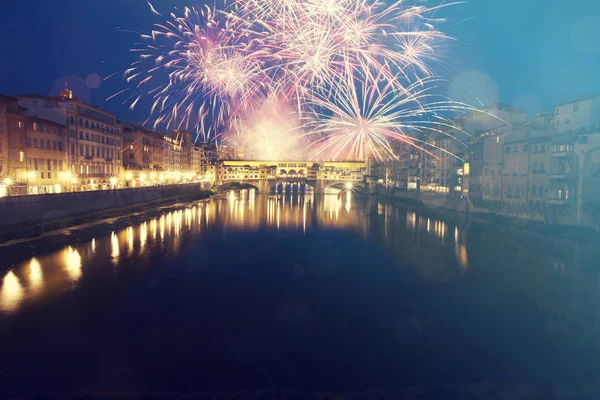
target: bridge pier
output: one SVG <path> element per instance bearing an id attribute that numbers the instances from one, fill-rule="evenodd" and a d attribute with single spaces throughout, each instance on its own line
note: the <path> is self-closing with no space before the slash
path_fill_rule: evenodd
<path id="1" fill-rule="evenodd" d="M 254 182 L 255 186 L 257 186 L 258 190 L 258 193 L 263 194 L 269 194 L 271 191 L 271 185 L 272 185 L 271 181 L 263 179 L 262 179 L 257 182 Z"/>

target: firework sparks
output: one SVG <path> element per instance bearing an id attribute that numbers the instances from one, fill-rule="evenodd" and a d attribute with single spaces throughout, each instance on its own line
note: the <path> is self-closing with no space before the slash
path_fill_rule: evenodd
<path id="1" fill-rule="evenodd" d="M 389 4 L 376 0 L 236 0 L 224 9 L 201 8 L 185 8 L 183 16 L 171 15 L 171 19 L 141 37 L 149 44 L 133 50 L 141 55 L 125 74 L 127 81 L 135 86 L 131 106 L 136 107 L 146 95 L 152 98 L 151 116 L 155 127 L 163 125 L 177 129 L 195 128 L 205 141 L 220 137 L 243 148 L 245 153 L 261 158 L 277 147 L 286 147 L 292 137 L 312 140 L 310 146 L 315 156 L 359 159 L 395 157 L 391 142 L 398 141 L 421 148 L 428 145 L 415 136 L 424 131 L 446 132 L 456 128 L 440 114 L 466 108 L 449 101 L 436 99 L 431 89 L 436 83 L 430 63 L 438 59 L 437 43 L 449 38 L 435 27 L 444 20 L 432 17 L 440 8 L 455 4 L 451 3 L 433 7 L 410 5 L 404 0 Z M 159 15 L 158 11 L 148 2 L 152 13 Z M 297 119 L 305 121 L 299 126 L 292 122 Z M 273 103 L 279 112 L 273 114 Z"/>

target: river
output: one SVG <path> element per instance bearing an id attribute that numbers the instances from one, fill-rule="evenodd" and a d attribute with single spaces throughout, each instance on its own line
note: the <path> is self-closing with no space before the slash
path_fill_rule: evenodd
<path id="1" fill-rule="evenodd" d="M 163 393 L 274 389 L 351 392 L 378 389 L 400 389 L 421 386 L 476 388 L 498 382 L 525 391 L 585 389 L 595 391 L 600 370 L 600 280 L 597 245 L 479 222 L 447 220 L 401 204 L 351 195 L 263 195 L 242 191 L 136 220 L 131 226 L 107 224 L 89 234 L 72 233 L 67 245 L 51 235 L 28 246 L 0 270 L 0 393 L 29 393 L 137 391 Z"/>

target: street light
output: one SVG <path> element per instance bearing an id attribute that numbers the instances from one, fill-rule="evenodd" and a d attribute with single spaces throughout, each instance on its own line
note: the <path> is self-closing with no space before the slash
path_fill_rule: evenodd
<path id="1" fill-rule="evenodd" d="M 345 188 L 348 190 L 352 190 L 353 188 L 353 184 L 352 182 L 348 182 L 345 184 Z"/>
<path id="2" fill-rule="evenodd" d="M 113 188 L 114 190 L 118 182 L 118 179 L 114 176 L 110 178 L 110 183 Z"/>
<path id="3" fill-rule="evenodd" d="M 7 186 L 11 186 L 14 182 L 12 178 L 10 177 L 6 177 L 5 179 L 4 177 L 3 183 Z"/>

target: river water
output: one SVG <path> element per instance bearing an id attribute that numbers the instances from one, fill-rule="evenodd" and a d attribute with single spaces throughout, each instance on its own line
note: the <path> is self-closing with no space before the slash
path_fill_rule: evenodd
<path id="1" fill-rule="evenodd" d="M 482 223 L 448 220 L 381 199 L 331 195 L 263 195 L 242 191 L 136 220 L 131 226 L 105 224 L 88 234 L 71 233 L 68 245 L 50 236 L 27 247 L 0 270 L 0 393 L 99 392 L 112 391 L 189 392 L 273 389 L 360 391 L 379 388 L 398 389 L 422 385 L 442 387 L 475 387 L 492 382 L 518 387 L 521 392 L 540 390 L 595 390 L 600 372 L 600 281 L 597 245 Z"/>

